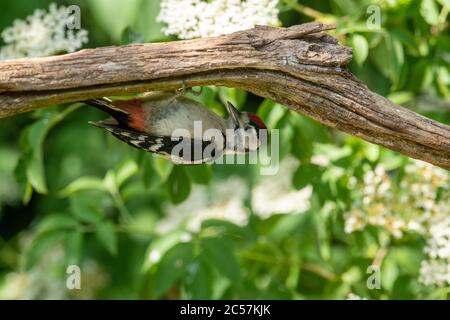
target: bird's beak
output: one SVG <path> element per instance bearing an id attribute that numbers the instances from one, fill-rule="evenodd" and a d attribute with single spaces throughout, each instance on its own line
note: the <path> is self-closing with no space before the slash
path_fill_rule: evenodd
<path id="1" fill-rule="evenodd" d="M 229 113 L 230 116 L 233 120 L 236 125 L 236 127 L 240 127 L 240 114 L 238 110 L 228 101 L 227 104 L 227 109 Z"/>

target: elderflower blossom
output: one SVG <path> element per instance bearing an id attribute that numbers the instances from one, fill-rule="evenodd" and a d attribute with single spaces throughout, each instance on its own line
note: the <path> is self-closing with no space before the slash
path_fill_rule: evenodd
<path id="1" fill-rule="evenodd" d="M 419 281 L 427 286 L 435 286 L 442 287 L 450 284 L 450 265 L 448 261 L 439 260 L 435 260 L 431 259 L 432 260 L 423 260 L 421 264 Z"/>
<path id="2" fill-rule="evenodd" d="M 373 225 L 381 227 L 390 232 L 396 239 L 402 237 L 405 231 L 415 231 L 428 239 L 424 250 L 426 257 L 421 264 L 419 281 L 428 286 L 450 286 L 450 177 L 446 171 L 421 161 L 414 161 L 405 167 L 405 174 L 397 188 L 388 174 L 383 167 L 379 165 L 372 171 L 364 172 L 363 184 L 359 184 L 355 178 L 350 180 L 350 186 L 356 190 L 362 190 L 360 195 L 362 199 L 346 216 L 345 229 L 347 233 L 363 229 L 368 225 Z"/>
<path id="3" fill-rule="evenodd" d="M 310 208 L 310 200 L 312 193 L 312 187 L 308 186 L 299 190 L 292 189 L 292 174 L 298 166 L 299 161 L 292 157 L 286 157 L 280 164 L 280 168 L 277 175 L 263 178 L 252 190 L 252 206 L 254 213 L 262 218 L 267 218 L 275 214 L 302 213 L 306 211 Z"/>
<path id="4" fill-rule="evenodd" d="M 75 30 L 70 29 L 69 26 L 72 26 L 75 18 L 65 6 L 58 7 L 53 3 L 49 6 L 48 13 L 44 10 L 38 9 L 24 20 L 16 19 L 11 27 L 4 29 L 1 36 L 5 45 L 0 48 L 0 60 L 15 59 L 29 57 L 39 57 L 48 56 L 65 52 L 74 52 L 83 46 L 83 44 L 88 42 L 88 33 L 85 29 Z"/>
<path id="5" fill-rule="evenodd" d="M 426 285 L 432 285 L 441 287 L 446 285 L 450 285 L 450 216 L 448 215 L 445 217 L 441 217 L 440 222 L 435 218 L 432 225 L 429 230 L 429 238 L 426 246 L 424 250 L 428 257 L 421 264 L 419 281 Z"/>
<path id="6" fill-rule="evenodd" d="M 238 177 L 231 177 L 226 180 L 206 186 L 194 186 L 189 196 L 183 203 L 176 205 L 167 205 L 166 210 L 166 218 L 158 222 L 156 229 L 158 233 L 166 233 L 183 226 L 188 232 L 198 232 L 203 221 L 209 219 L 220 219 L 228 221 L 240 226 L 246 225 L 248 221 L 248 209 L 245 202 L 251 193 L 251 208 L 256 215 L 264 219 L 276 214 L 300 214 L 310 209 L 310 200 L 312 193 L 312 188 L 308 186 L 300 190 L 292 189 L 291 175 L 300 162 L 294 158 L 288 157 L 280 163 L 280 169 L 277 175 L 262 179 L 259 183 L 250 190 L 244 180 Z"/>
<path id="7" fill-rule="evenodd" d="M 248 191 L 247 186 L 244 180 L 238 177 L 231 177 L 221 183 L 213 184 L 210 186 L 194 186 L 189 196 L 183 203 L 176 205 L 168 205 L 166 208 L 166 218 L 158 222 L 156 229 L 158 233 L 166 233 L 183 226 L 190 232 L 199 232 L 202 222 L 209 219 L 221 219 L 226 220 L 240 226 L 247 224 L 248 220 L 248 213 L 244 203 L 248 195 Z"/>
<path id="8" fill-rule="evenodd" d="M 396 188 L 389 175 L 380 164 L 372 171 L 365 172 L 362 185 L 357 183 L 356 179 L 351 179 L 349 184 L 352 189 L 361 190 L 361 203 L 357 203 L 346 216 L 345 229 L 347 233 L 363 229 L 368 225 L 373 225 L 383 227 L 395 237 L 400 239 L 405 231 L 414 231 L 425 235 L 437 219 L 450 215 L 450 191 L 449 187 L 450 181 L 448 173 L 444 170 L 420 161 L 415 161 L 405 167 L 405 175 L 400 183 L 400 188 Z"/>
<path id="9" fill-rule="evenodd" d="M 251 28 L 257 25 L 269 25 L 274 26 L 279 25 L 277 4 L 279 0 L 212 0 L 208 1 L 202 0 L 161 0 L 161 9 L 156 21 L 158 21 L 166 24 L 162 31 L 167 35 L 176 35 L 182 39 L 186 39 L 215 36 L 234 32 Z"/>
<path id="10" fill-rule="evenodd" d="M 48 299 L 57 300 L 73 298 L 78 299 L 92 299 L 97 291 L 105 286 L 109 279 L 94 260 L 88 260 L 81 263 L 80 267 L 83 275 L 82 286 L 82 290 L 67 290 L 65 274 L 67 266 L 60 264 L 64 259 L 64 251 L 62 245 L 57 245 L 46 252 L 37 265 L 27 272 L 19 270 L 7 273 L 0 285 L 0 300 L 16 300 L 23 299 L 27 300 L 40 299 Z M 32 238 L 26 235 L 22 242 L 28 247 L 32 243 Z"/>
<path id="11" fill-rule="evenodd" d="M 450 215 L 440 222 L 430 227 L 430 237 L 427 243 L 425 250 L 429 257 L 433 259 L 437 259 L 450 260 Z"/>
<path id="12" fill-rule="evenodd" d="M 364 298 L 353 293 L 349 293 L 346 297 L 346 300 L 369 300 L 366 298 Z"/>

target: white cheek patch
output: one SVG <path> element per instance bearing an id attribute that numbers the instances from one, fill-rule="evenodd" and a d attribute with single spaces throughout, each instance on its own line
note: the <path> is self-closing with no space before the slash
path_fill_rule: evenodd
<path id="1" fill-rule="evenodd" d="M 227 133 L 227 148 L 228 153 L 245 153 L 249 151 L 256 151 L 260 146 L 260 142 L 257 133 L 255 129 L 250 129 L 246 130 L 242 129 L 237 129 L 232 132 L 232 135 Z"/>
<path id="2" fill-rule="evenodd" d="M 257 150 L 260 146 L 260 141 L 259 141 L 257 133 L 255 129 L 250 129 L 252 130 L 247 130 L 244 137 L 245 141 L 246 148 L 252 151 Z"/>

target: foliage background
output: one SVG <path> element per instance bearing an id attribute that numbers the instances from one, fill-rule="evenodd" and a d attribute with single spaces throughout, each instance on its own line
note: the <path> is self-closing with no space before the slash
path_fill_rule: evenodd
<path id="1" fill-rule="evenodd" d="M 87 123 L 105 117 L 101 113 L 81 104 L 57 106 L 29 114 L 1 120 L 0 137 L 0 298 L 159 299 L 197 298 L 208 299 L 232 298 L 309 299 L 344 299 L 355 295 L 370 299 L 448 298 L 450 281 L 427 285 L 419 281 L 421 265 L 426 256 L 427 233 L 399 226 L 394 233 L 387 223 L 366 223 L 358 230 L 346 230 L 349 214 L 359 207 L 362 215 L 370 215 L 370 205 L 363 205 L 364 173 L 383 167 L 390 186 L 381 194 L 372 193 L 371 204 L 383 206 L 397 218 L 417 218 L 426 213 L 421 207 L 410 207 L 414 201 L 393 206 L 401 190 L 409 182 L 405 169 L 411 161 L 398 154 L 328 128 L 288 110 L 284 107 L 235 89 L 207 87 L 199 99 L 220 114 L 225 115 L 224 101 L 230 100 L 243 109 L 257 111 L 272 128 L 279 128 L 283 163 L 279 174 L 270 178 L 275 184 L 268 188 L 255 165 L 180 167 L 132 149 Z M 355 1 L 297 1 L 280 1 L 280 21 L 286 26 L 315 20 L 338 24 L 335 34 L 341 42 L 354 48 L 354 60 L 350 67 L 372 90 L 429 117 L 450 125 L 450 39 L 448 31 L 448 1 L 423 0 Z M 163 24 L 156 22 L 160 1 L 79 0 L 56 2 L 65 5 L 76 4 L 81 7 L 83 28 L 89 31 L 89 47 L 128 43 L 142 38 L 145 42 L 175 40 L 160 33 Z M 1 0 L 0 30 L 10 26 L 15 18 L 24 18 L 38 8 L 47 8 L 50 1 Z M 68 290 L 65 286 L 68 264 L 78 264 L 82 271 L 82 290 Z M 370 30 L 366 26 L 368 4 L 379 4 L 382 15 L 382 30 Z M 368 265 L 381 265 L 381 289 L 369 290 L 366 284 Z M 450 186 L 448 180 L 431 191 L 434 204 L 446 203 Z M 271 195 L 293 194 L 279 203 L 269 196 L 265 203 L 256 190 Z M 430 185 L 419 170 L 416 183 L 423 186 Z M 448 207 L 442 206 L 441 214 L 449 214 Z"/>

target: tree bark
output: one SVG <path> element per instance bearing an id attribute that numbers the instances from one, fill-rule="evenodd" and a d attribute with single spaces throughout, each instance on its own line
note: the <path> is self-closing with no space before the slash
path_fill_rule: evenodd
<path id="1" fill-rule="evenodd" d="M 141 44 L 83 50 L 75 53 L 51 57 L 13 60 L 0 62 L 0 117 L 6 117 L 51 105 L 79 101 L 101 96 L 122 95 L 155 90 L 170 90 L 180 87 L 183 83 L 187 86 L 213 85 L 240 88 L 285 105 L 297 112 L 310 117 L 324 124 L 407 155 L 450 170 L 450 127 L 422 116 L 395 104 L 370 90 L 346 69 L 352 55 L 350 48 L 339 45 L 336 39 L 322 32 L 334 28 L 314 22 L 287 28 L 258 27 L 224 36 L 166 43 Z"/>

